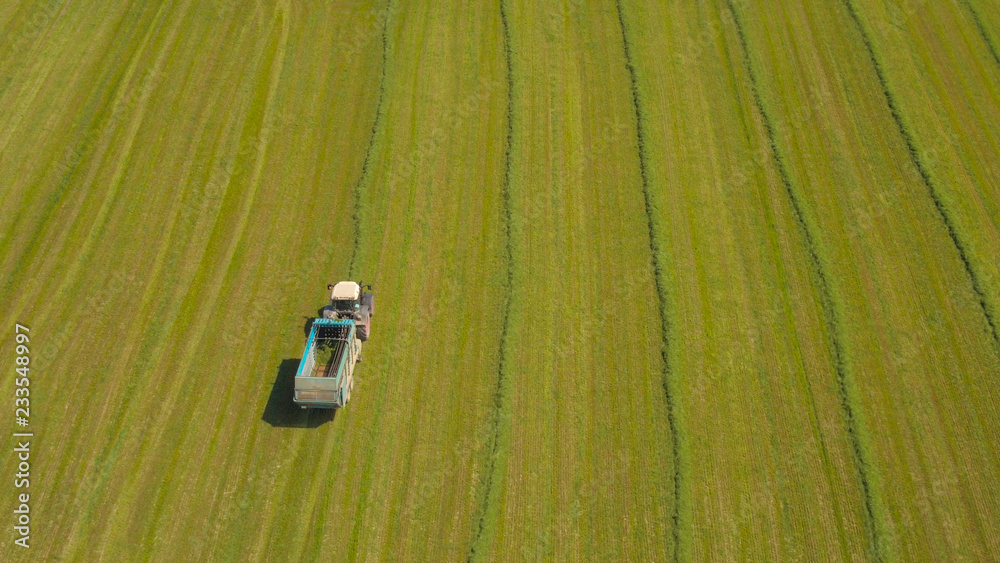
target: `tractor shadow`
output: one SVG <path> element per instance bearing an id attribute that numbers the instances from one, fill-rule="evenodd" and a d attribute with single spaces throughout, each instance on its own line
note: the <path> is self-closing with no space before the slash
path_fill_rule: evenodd
<path id="1" fill-rule="evenodd" d="M 278 368 L 271 392 L 261 418 L 265 422 L 273 427 L 292 428 L 317 428 L 335 419 L 336 409 L 303 409 L 293 402 L 294 378 L 300 362 L 297 358 L 283 360 Z"/>

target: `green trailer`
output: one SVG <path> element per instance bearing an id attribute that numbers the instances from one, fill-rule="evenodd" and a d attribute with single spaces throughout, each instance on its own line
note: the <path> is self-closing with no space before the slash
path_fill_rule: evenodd
<path id="1" fill-rule="evenodd" d="M 304 408 L 343 408 L 349 400 L 352 388 L 355 363 L 360 362 L 362 343 L 357 334 L 357 325 L 353 319 L 338 319 L 318 318 L 313 321 L 302 359 L 295 377 L 294 394 L 294 402 Z"/>

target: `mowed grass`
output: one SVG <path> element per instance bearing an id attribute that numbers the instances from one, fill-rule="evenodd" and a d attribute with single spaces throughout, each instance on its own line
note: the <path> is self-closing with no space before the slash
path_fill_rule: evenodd
<path id="1" fill-rule="evenodd" d="M 764 17 L 754 17 L 743 7 L 736 8 L 749 54 L 749 71 L 757 77 L 761 110 L 771 117 L 775 150 L 786 168 L 790 192 L 800 201 L 806 229 L 812 232 L 820 268 L 828 278 L 831 337 L 839 342 L 844 406 L 855 441 L 855 465 L 864 486 L 870 533 L 869 556 L 886 558 L 987 557 L 998 550 L 995 523 L 997 508 L 996 405 L 997 344 L 988 327 L 989 287 L 979 283 L 987 301 L 984 309 L 968 270 L 977 271 L 985 258 L 967 252 L 968 269 L 958 246 L 967 244 L 960 230 L 949 232 L 948 226 L 956 212 L 946 200 L 940 207 L 921 173 L 920 156 L 912 154 L 897 121 L 906 108 L 892 107 L 848 3 L 785 5 Z M 968 187 L 953 183 L 944 188 L 961 194 Z"/>
<path id="2" fill-rule="evenodd" d="M 467 550 L 485 444 L 487 405 L 499 351 L 499 171 L 503 146 L 482 123 L 504 123 L 491 110 L 503 97 L 502 83 L 486 73 L 498 34 L 452 31 L 445 12 L 342 3 L 321 11 L 283 4 L 248 11 L 168 4 L 149 10 L 125 9 L 113 14 L 72 12 L 70 25 L 106 25 L 110 44 L 83 61 L 95 65 L 78 90 L 96 89 L 79 106 L 97 108 L 91 131 L 40 152 L 43 159 L 69 152 L 71 165 L 17 173 L 21 183 L 3 195 L 24 211 L 9 228 L 6 271 L 13 291 L 4 312 L 31 325 L 40 359 L 34 425 L 51 429 L 39 441 L 34 470 L 50 477 L 38 481 L 32 509 L 51 518 L 37 524 L 33 549 L 47 557 L 275 559 L 350 556 L 453 559 Z M 368 347 L 351 407 L 330 423 L 328 413 L 303 414 L 290 403 L 289 379 L 301 351 L 303 324 L 325 301 L 325 283 L 351 274 L 374 282 L 379 291 L 378 340 Z M 352 273 L 354 190 L 363 197 L 362 248 Z M 52 99 L 24 100 L 21 92 L 11 97 L 43 120 Z M 383 29 L 388 33 L 393 71 L 383 70 Z M 80 63 L 77 52 L 53 50 L 50 59 Z M 377 108 L 380 87 L 398 95 Z M 63 89 L 40 87 L 41 96 L 63 95 Z M 32 142 L 18 141 L 19 151 L 34 150 Z M 420 160 L 402 174 L 411 154 Z"/>
<path id="3" fill-rule="evenodd" d="M 415 3 L 342 0 L 320 5 L 285 2 L 232 5 L 169 0 L 155 3 L 0 3 L 0 206 L 0 320 L 32 327 L 32 549 L 3 544 L 3 560 L 417 560 L 992 559 L 1000 552 L 998 328 L 997 119 L 1000 108 L 999 11 L 990 2 L 713 2 Z M 349 406 L 340 412 L 302 412 L 290 400 L 307 322 L 326 301 L 325 283 L 349 278 L 375 284 L 377 311 Z M 16 491 L 9 486 L 0 504 L 10 515 Z M 13 358 L 13 338 L 5 339 L 0 357 Z"/>
<path id="4" fill-rule="evenodd" d="M 661 253 L 671 322 L 669 356 L 681 443 L 678 553 L 686 558 L 841 559 L 865 553 L 862 491 L 852 464 L 852 454 L 835 382 L 836 374 L 816 276 L 810 260 L 809 247 L 771 155 L 767 132 L 755 105 L 741 47 L 725 4 L 697 5 L 622 2 L 626 30 L 635 48 L 632 62 L 635 67 L 655 221 L 662 236 Z"/>
<path id="5" fill-rule="evenodd" d="M 498 12 L 481 12 L 471 5 L 390 4 L 383 108 L 370 153 L 370 172 L 362 181 L 361 233 L 354 277 L 377 282 L 374 332 L 360 370 L 363 379 L 350 406 L 333 422 L 344 427 L 344 437 L 326 446 L 332 460 L 312 486 L 324 493 L 315 506 L 315 546 L 307 557 L 400 560 L 453 560 L 465 557 L 476 522 L 480 487 L 488 457 L 491 406 L 499 356 L 505 271 L 501 194 L 504 147 L 505 86 Z M 314 464 L 304 455 L 298 469 L 308 473 Z M 293 524 L 285 522 L 290 538 L 303 536 Z M 274 542 L 276 557 L 282 554 L 282 542 Z"/>
<path id="6" fill-rule="evenodd" d="M 96 26 L 104 44 L 81 56 L 75 44 L 52 32 L 52 50 L 37 63 L 91 67 L 74 90 L 21 82 L 26 76 L 55 81 L 56 76 L 25 70 L 8 96 L 28 114 L 6 113 L 17 150 L 4 152 L 5 165 L 19 180 L 3 197 L 22 214 L 6 217 L 5 280 L 12 289 L 3 314 L 31 325 L 38 365 L 33 426 L 49 429 L 37 446 L 34 512 L 51 516 L 34 529 L 33 553 L 72 559 L 196 558 L 237 559 L 368 557 L 455 559 L 467 551 L 488 435 L 489 402 L 496 376 L 503 272 L 499 198 L 505 90 L 496 19 L 470 19 L 443 9 L 343 3 L 322 10 L 282 4 L 246 10 L 169 3 L 146 10 L 123 7 L 112 13 L 70 11 L 67 27 Z M 290 381 L 303 345 L 303 325 L 325 301 L 325 283 L 350 276 L 374 283 L 378 297 L 377 338 L 366 348 L 351 406 L 331 421 L 328 411 L 306 415 L 290 403 Z M 62 117 L 63 145 L 35 132 L 34 124 Z M 45 111 L 52 106 L 80 108 L 77 115 Z M 383 61 L 383 32 L 390 46 Z"/>
<path id="7" fill-rule="evenodd" d="M 978 125 L 996 122 L 1000 115 L 1000 62 L 997 58 L 995 33 L 997 7 L 963 1 L 928 4 L 924 9 L 901 16 L 886 12 L 878 3 L 860 2 L 852 5 L 869 38 L 874 59 L 880 67 L 888 96 L 892 97 L 905 133 L 911 138 L 916 159 L 944 210 L 967 259 L 988 313 L 995 326 L 1000 312 L 1000 269 L 994 253 L 1000 242 L 1000 198 L 995 187 L 1000 183 L 1000 165 L 995 157 L 1000 147 L 1000 133 L 993 127 Z"/>
<path id="8" fill-rule="evenodd" d="M 580 3 L 546 6 L 513 1 L 504 3 L 512 78 L 509 188 L 514 265 L 512 301 L 500 414 L 504 427 L 493 484 L 499 489 L 486 506 L 484 532 L 477 540 L 478 553 L 530 559 L 629 559 L 665 556 L 669 548 L 672 477 L 669 434 L 662 383 L 661 332 L 635 139 L 635 123 L 616 12 Z"/>

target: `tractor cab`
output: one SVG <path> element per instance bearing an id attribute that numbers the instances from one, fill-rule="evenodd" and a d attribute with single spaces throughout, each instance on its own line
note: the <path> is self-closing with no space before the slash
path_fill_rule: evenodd
<path id="1" fill-rule="evenodd" d="M 331 290 L 331 298 L 330 307 L 340 318 L 347 317 L 353 318 L 355 313 L 359 313 L 360 305 L 361 288 L 359 284 L 351 281 L 345 281 L 327 287 Z"/>
<path id="2" fill-rule="evenodd" d="M 369 291 L 364 291 L 363 286 L 370 290 L 372 285 L 364 286 L 359 283 L 351 281 L 343 281 L 336 284 L 329 284 L 328 288 L 331 292 L 330 305 L 324 309 L 323 314 L 324 318 L 335 319 L 349 319 L 355 321 L 358 327 L 358 336 L 361 341 L 367 341 L 370 329 L 371 321 L 374 311 L 373 294 Z"/>

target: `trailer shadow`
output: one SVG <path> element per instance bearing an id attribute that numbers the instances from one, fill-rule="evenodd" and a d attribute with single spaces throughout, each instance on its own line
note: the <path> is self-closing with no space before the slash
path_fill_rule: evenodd
<path id="1" fill-rule="evenodd" d="M 316 428 L 334 420 L 337 412 L 333 409 L 303 409 L 292 401 L 295 374 L 298 368 L 300 359 L 283 359 L 278 368 L 271 392 L 262 415 L 262 420 L 273 427 L 296 428 Z"/>

